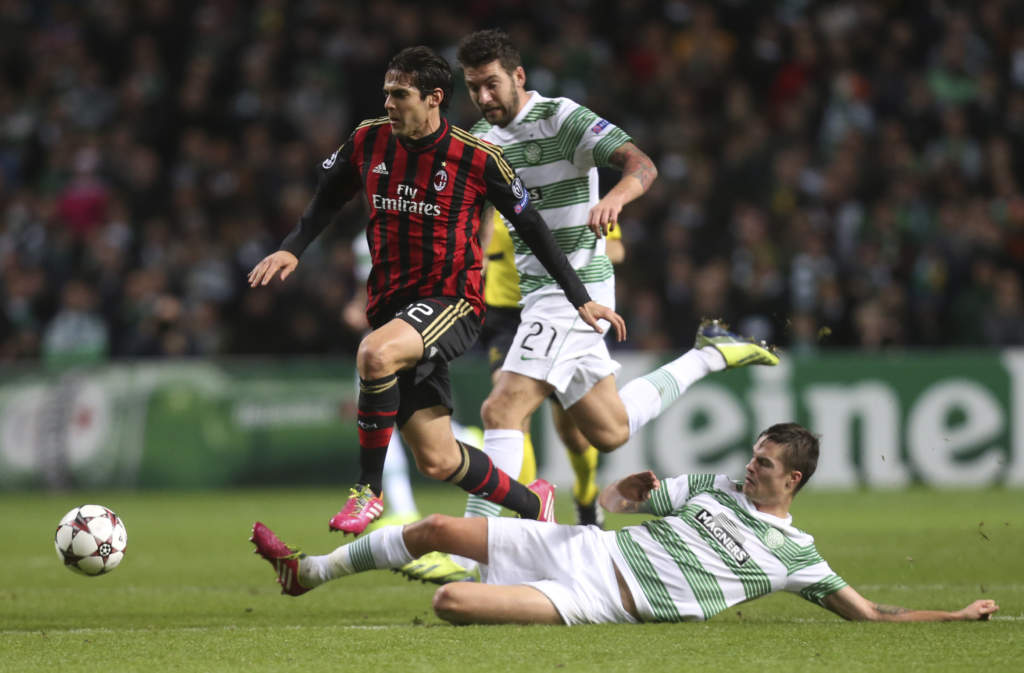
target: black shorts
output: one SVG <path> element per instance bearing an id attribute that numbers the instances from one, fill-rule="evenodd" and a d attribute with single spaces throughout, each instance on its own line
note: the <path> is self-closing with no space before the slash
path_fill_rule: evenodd
<path id="1" fill-rule="evenodd" d="M 469 349 L 477 339 L 481 330 L 481 320 L 466 299 L 447 297 L 431 297 L 418 300 L 407 305 L 394 314 L 394 318 L 401 319 L 416 329 L 423 338 L 424 352 L 422 359 L 412 368 L 400 371 L 398 375 L 400 402 L 396 423 L 400 429 L 417 410 L 439 405 L 446 407 L 450 413 L 453 409 L 448 363 Z"/>
<path id="2" fill-rule="evenodd" d="M 491 374 L 501 368 L 513 341 L 520 322 L 521 309 L 517 307 L 513 308 L 488 306 L 486 319 L 480 334 L 480 341 L 487 354 Z"/>

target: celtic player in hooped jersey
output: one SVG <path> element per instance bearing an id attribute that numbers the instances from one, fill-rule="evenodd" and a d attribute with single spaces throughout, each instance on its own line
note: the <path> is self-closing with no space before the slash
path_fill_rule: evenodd
<path id="1" fill-rule="evenodd" d="M 623 207 L 646 192 L 658 173 L 652 161 L 614 124 L 568 98 L 549 98 L 525 88 L 526 78 L 519 53 L 503 31 L 482 29 L 461 40 L 457 54 L 470 97 L 484 117 L 471 132 L 501 147 L 504 158 L 528 187 L 531 200 L 591 296 L 612 307 L 615 299 L 613 267 L 605 252 L 605 234 L 615 225 Z M 480 410 L 485 430 L 483 449 L 497 467 L 514 474 L 523 457 L 523 424 L 544 399 L 553 395 L 591 445 L 603 452 L 615 450 L 683 393 L 692 383 L 714 371 L 750 364 L 774 365 L 778 358 L 766 348 L 717 331 L 715 337 L 733 339 L 738 357 L 730 357 L 698 335 L 696 347 L 657 370 L 617 388 L 615 374 L 619 369 L 600 334 L 588 335 L 577 318 L 563 308 L 563 293 L 513 232 L 513 241 L 522 299 L 520 323 L 494 387 Z M 603 196 L 599 196 L 598 167 L 618 168 L 623 175 Z M 500 514 L 500 505 L 480 502 L 473 513 L 487 515 Z"/>
<path id="2" fill-rule="evenodd" d="M 441 551 L 480 561 L 483 582 L 455 582 L 438 588 L 432 603 L 438 616 L 452 623 L 538 623 L 557 624 L 674 622 L 710 619 L 728 607 L 781 590 L 794 593 L 849 620 L 892 621 L 984 620 L 999 609 L 994 600 L 978 600 L 958 611 L 916 610 L 873 603 L 849 586 L 816 551 L 812 537 L 793 526 L 789 510 L 794 497 L 815 471 L 819 449 L 818 437 L 794 422 L 770 426 L 757 439 L 742 482 L 734 482 L 725 475 L 684 475 L 660 481 L 651 471 L 631 475 L 606 487 L 599 498 L 601 506 L 612 512 L 653 513 L 657 518 L 616 531 L 504 517 L 455 518 L 436 514 L 414 524 L 381 528 L 324 556 L 306 556 L 282 543 L 263 523 L 254 524 L 252 539 L 259 554 L 273 565 L 284 594 L 298 596 L 330 580 L 373 569 L 396 568 L 425 553 Z"/>
<path id="3" fill-rule="evenodd" d="M 735 604 L 781 590 L 793 591 L 816 603 L 847 585 L 816 552 L 812 537 L 792 526 L 791 519 L 761 512 L 742 492 L 742 486 L 725 475 L 697 474 L 663 480 L 659 488 L 651 492 L 649 511 L 662 517 L 616 533 L 617 551 L 632 573 L 626 576 L 636 598 L 638 614 L 646 621 L 671 621 L 707 619 Z"/>
<path id="4" fill-rule="evenodd" d="M 475 135 L 502 147 L 505 158 L 527 185 L 532 200 L 589 291 L 604 295 L 604 301 L 614 301 L 614 282 L 612 265 L 605 253 L 604 231 L 594 234 L 589 225 L 590 210 L 598 201 L 598 166 L 611 166 L 610 156 L 632 140 L 623 130 L 568 98 L 548 99 L 532 90 L 515 118 L 507 126 L 492 125 L 485 117 L 469 130 Z M 513 230 L 511 232 L 523 304 L 528 307 L 546 295 L 560 293 L 559 288 Z"/>

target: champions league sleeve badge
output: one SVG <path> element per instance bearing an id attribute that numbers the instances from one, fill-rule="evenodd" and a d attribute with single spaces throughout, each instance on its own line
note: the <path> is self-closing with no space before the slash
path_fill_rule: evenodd
<path id="1" fill-rule="evenodd" d="M 524 187 L 520 177 L 516 176 L 510 184 L 513 196 L 520 201 L 514 206 L 515 213 L 518 214 L 529 204 L 530 198 L 528 193 Z"/>

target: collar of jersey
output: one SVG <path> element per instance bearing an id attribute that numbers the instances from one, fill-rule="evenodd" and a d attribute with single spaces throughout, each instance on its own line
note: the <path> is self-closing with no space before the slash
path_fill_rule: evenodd
<path id="1" fill-rule="evenodd" d="M 772 514 L 760 511 L 753 502 L 751 502 L 745 493 L 739 492 L 734 494 L 734 497 L 743 504 L 746 509 L 754 516 L 771 525 L 777 528 L 792 529 L 796 533 L 800 533 L 799 529 L 795 528 L 792 523 L 793 518 L 791 513 L 787 513 L 787 517 L 779 517 Z"/>
<path id="2" fill-rule="evenodd" d="M 414 140 L 398 138 L 399 141 L 407 151 L 414 152 L 421 152 L 429 149 L 439 141 L 448 130 L 448 121 L 443 117 L 441 117 L 441 123 L 438 129 L 430 135 Z"/>

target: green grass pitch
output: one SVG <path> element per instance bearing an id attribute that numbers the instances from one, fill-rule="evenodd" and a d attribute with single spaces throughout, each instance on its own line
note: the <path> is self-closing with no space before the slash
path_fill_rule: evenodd
<path id="1" fill-rule="evenodd" d="M 991 597 L 1001 603 L 1001 612 L 988 623 L 851 624 L 794 596 L 776 595 L 731 609 L 708 622 L 671 625 L 559 627 L 451 627 L 437 619 L 429 608 L 433 588 L 381 571 L 336 581 L 300 598 L 280 596 L 271 568 L 250 552 L 249 528 L 254 519 L 264 520 L 288 542 L 315 554 L 331 550 L 342 538 L 327 533 L 327 520 L 341 503 L 341 489 L 202 492 L 0 493 L 6 543 L 0 578 L 0 671 L 298 671 L 556 671 L 871 671 L 1021 670 L 1024 622 L 1024 493 L 999 489 L 973 492 L 916 490 L 894 493 L 804 493 L 793 508 L 796 525 L 815 535 L 820 552 L 846 580 L 874 601 L 918 608 L 959 608 L 976 598 Z M 89 579 L 62 569 L 51 543 L 58 520 L 70 507 L 88 502 L 107 505 L 124 518 L 129 532 L 124 563 L 109 575 Z M 460 513 L 464 498 L 454 487 L 419 487 L 417 494 L 422 510 Z M 563 522 L 571 519 L 571 502 L 563 491 L 557 512 Z M 613 527 L 630 522 L 630 516 L 610 517 Z"/>

